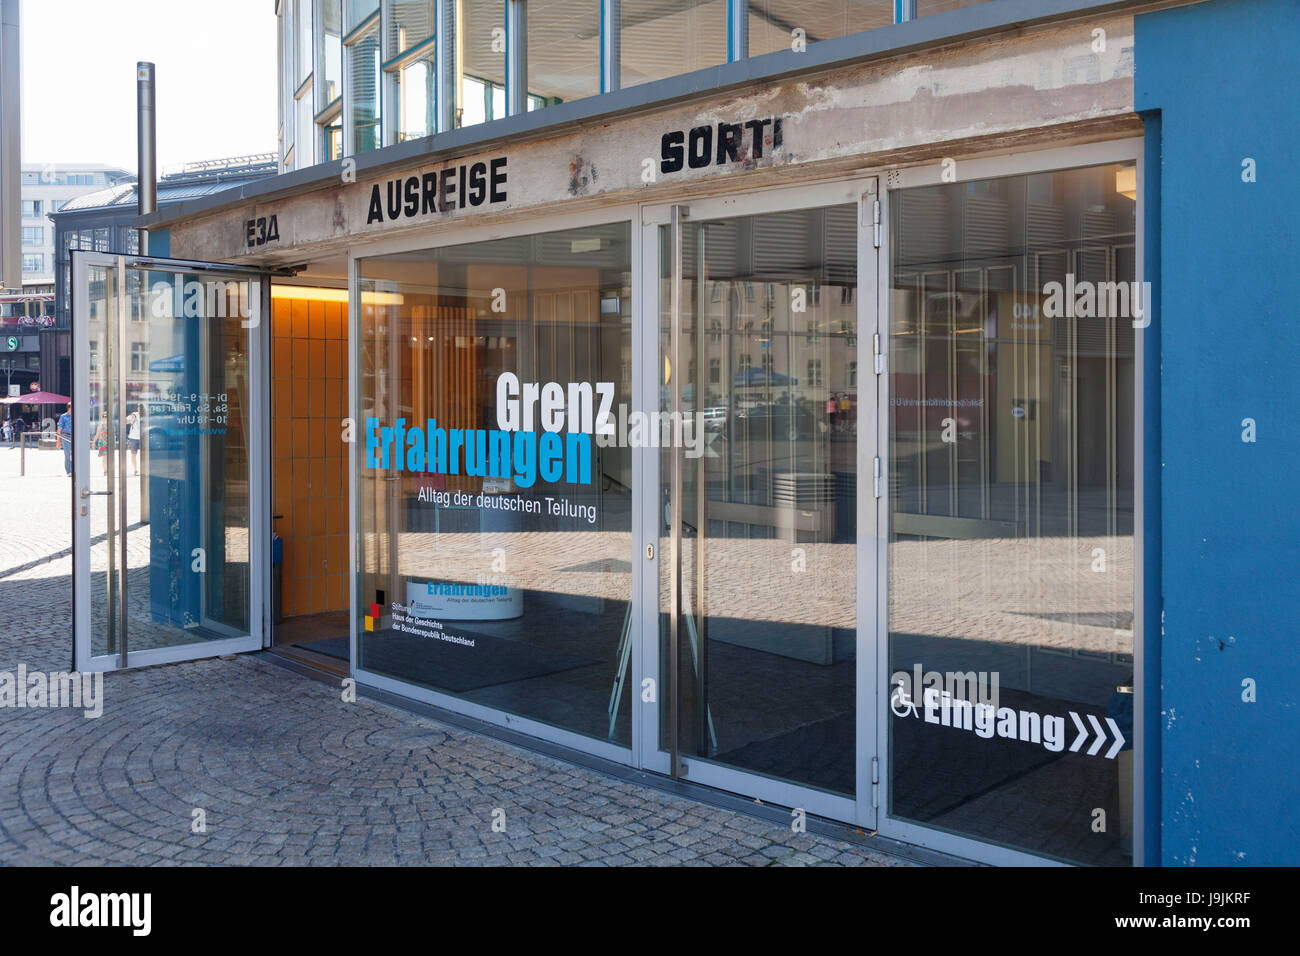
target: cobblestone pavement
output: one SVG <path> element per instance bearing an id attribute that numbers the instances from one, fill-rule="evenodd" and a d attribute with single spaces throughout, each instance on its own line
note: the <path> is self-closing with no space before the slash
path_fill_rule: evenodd
<path id="1" fill-rule="evenodd" d="M 103 717 L 90 720 L 74 709 L 0 709 L 0 864 L 400 864 L 905 865 L 900 859 L 837 840 L 679 798 L 372 702 L 345 703 L 337 689 L 284 670 L 254 655 L 107 675 Z M 28 452 L 27 477 L 18 478 L 17 453 L 0 447 L 0 670 L 66 670 L 70 664 L 71 574 L 68 485 L 58 452 Z M 493 831 L 496 810 L 504 812 L 505 833 Z M 200 809 L 207 832 L 191 832 Z"/>

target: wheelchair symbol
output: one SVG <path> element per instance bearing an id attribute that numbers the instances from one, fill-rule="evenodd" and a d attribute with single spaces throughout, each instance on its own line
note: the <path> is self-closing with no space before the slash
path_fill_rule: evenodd
<path id="1" fill-rule="evenodd" d="M 917 706 L 910 698 L 906 691 L 904 678 L 900 677 L 896 688 L 891 695 L 890 708 L 896 717 L 905 717 L 909 715 L 919 718 Z"/>

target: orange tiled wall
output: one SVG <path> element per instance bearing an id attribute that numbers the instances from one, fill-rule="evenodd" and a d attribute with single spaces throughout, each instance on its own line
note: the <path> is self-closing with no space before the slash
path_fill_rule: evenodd
<path id="1" fill-rule="evenodd" d="M 273 442 L 275 514 L 284 516 L 273 523 L 283 540 L 284 558 L 283 612 L 285 616 L 347 609 L 347 447 L 342 440 L 342 421 L 346 414 L 346 303 L 316 301 L 309 298 L 275 298 L 272 309 Z"/>

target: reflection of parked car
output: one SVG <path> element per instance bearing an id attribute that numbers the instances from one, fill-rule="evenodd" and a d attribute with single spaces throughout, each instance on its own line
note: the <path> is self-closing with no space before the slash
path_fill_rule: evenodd
<path id="1" fill-rule="evenodd" d="M 724 429 L 726 425 L 728 410 L 726 406 L 715 406 L 704 409 L 703 413 L 703 419 L 705 427 L 707 431 L 720 431 Z"/>
<path id="2" fill-rule="evenodd" d="M 815 416 L 805 405 L 785 403 L 752 406 L 737 424 L 738 430 L 749 440 L 785 440 L 794 441 L 802 437 L 812 437 L 816 426 Z"/>

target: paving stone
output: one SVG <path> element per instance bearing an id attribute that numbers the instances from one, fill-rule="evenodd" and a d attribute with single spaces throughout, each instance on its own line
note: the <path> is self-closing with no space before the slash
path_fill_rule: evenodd
<path id="1" fill-rule="evenodd" d="M 773 863 L 902 866 L 903 861 L 816 835 L 791 836 L 788 824 L 757 820 L 620 780 L 371 701 L 342 702 L 337 687 L 304 678 L 253 654 L 234 659 L 190 662 L 104 675 L 104 716 L 92 720 L 73 710 L 0 708 L 0 864 L 265 865 L 769 865 Z M 61 671 L 69 667 L 72 618 L 69 495 L 60 452 L 29 451 L 27 478 L 0 448 L 0 502 L 23 504 L 0 506 L 0 670 Z M 147 568 L 149 557 L 144 535 L 128 541 L 128 573 Z M 491 809 L 506 809 L 507 833 L 491 831 Z M 192 833 L 193 810 L 203 809 L 207 832 Z"/>

